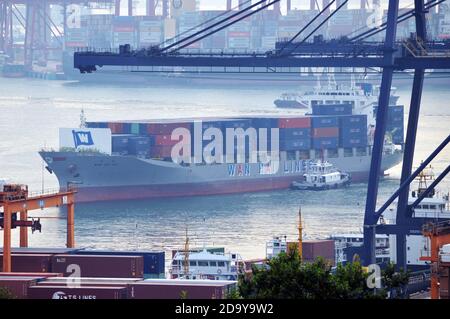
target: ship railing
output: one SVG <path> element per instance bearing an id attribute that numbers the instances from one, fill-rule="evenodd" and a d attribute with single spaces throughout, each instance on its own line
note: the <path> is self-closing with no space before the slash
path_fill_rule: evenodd
<path id="1" fill-rule="evenodd" d="M 49 195 L 56 194 L 60 192 L 66 192 L 73 191 L 77 188 L 74 186 L 68 186 L 70 187 L 54 188 L 50 188 L 42 190 L 28 192 L 28 197 L 37 197 Z"/>

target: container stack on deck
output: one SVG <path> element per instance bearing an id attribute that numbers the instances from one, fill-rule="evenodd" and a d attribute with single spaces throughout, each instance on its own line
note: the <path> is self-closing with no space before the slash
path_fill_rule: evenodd
<path id="1" fill-rule="evenodd" d="M 396 144 L 402 144 L 404 140 L 404 108 L 401 104 L 397 106 L 390 106 L 388 110 L 388 114 L 387 131 L 391 132 L 392 136 L 392 142 Z"/>
<path id="2" fill-rule="evenodd" d="M 245 130 L 249 128 L 261 129 L 266 127 L 268 141 L 266 150 L 270 151 L 270 128 L 279 128 L 279 150 L 286 153 L 288 158 L 296 157 L 309 158 L 309 149 L 318 151 L 329 150 L 328 154 L 337 154 L 338 148 L 344 148 L 351 154 L 353 148 L 365 150 L 368 145 L 368 123 L 366 115 L 353 114 L 353 104 L 330 104 L 328 105 L 313 105 L 311 115 L 301 116 L 242 117 L 182 119 L 162 119 L 135 121 L 97 122 L 87 122 L 88 128 L 110 128 L 112 135 L 112 153 L 116 155 L 130 155 L 145 158 L 161 159 L 170 161 L 173 146 L 178 143 L 178 136 L 172 141 L 172 132 L 179 127 L 188 130 L 191 135 L 191 156 L 195 153 L 194 145 L 195 131 L 195 123 L 201 122 L 202 135 L 209 128 L 215 128 L 220 130 L 224 136 L 223 145 L 225 154 L 227 144 L 226 137 L 227 129 L 234 129 L 241 128 Z M 403 144 L 403 106 L 390 106 L 389 111 L 389 118 L 387 130 L 392 136 L 394 144 Z M 245 150 L 247 158 L 249 153 L 248 139 L 246 140 Z M 210 140 L 202 139 L 203 147 L 209 144 Z M 239 150 L 235 139 L 235 151 Z M 260 142 L 257 147 L 262 147 Z"/>

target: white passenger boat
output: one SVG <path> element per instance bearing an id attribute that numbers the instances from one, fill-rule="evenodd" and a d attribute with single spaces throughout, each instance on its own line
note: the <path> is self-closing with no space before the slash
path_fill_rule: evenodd
<path id="1" fill-rule="evenodd" d="M 305 190 L 323 190 L 348 186 L 351 182 L 351 178 L 350 174 L 337 170 L 332 164 L 326 161 L 319 160 L 314 162 L 310 163 L 308 170 L 303 176 L 303 180 L 297 181 L 292 182 L 292 188 L 296 189 Z"/>
<path id="2" fill-rule="evenodd" d="M 190 279 L 197 280 L 201 279 L 220 280 L 238 280 L 239 264 L 242 260 L 239 254 L 233 253 L 213 253 L 205 249 L 201 251 L 187 254 L 183 251 L 177 252 L 172 261 L 170 272 L 173 279 Z"/>

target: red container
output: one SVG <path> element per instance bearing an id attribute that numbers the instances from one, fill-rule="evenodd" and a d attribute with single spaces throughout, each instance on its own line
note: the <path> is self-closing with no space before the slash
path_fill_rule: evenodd
<path id="1" fill-rule="evenodd" d="M 332 137 L 338 137 L 339 135 L 339 128 L 335 127 L 324 127 L 322 128 L 314 128 L 313 131 L 313 138 Z"/>
<path id="2" fill-rule="evenodd" d="M 278 127 L 281 128 L 307 128 L 311 127 L 311 118 L 309 117 L 300 117 L 298 118 L 282 118 L 278 119 Z"/>
<path id="3" fill-rule="evenodd" d="M 41 281 L 37 283 L 37 285 L 46 286 L 66 286 L 70 284 L 76 283 L 83 287 L 95 286 L 98 287 L 126 287 L 130 284 L 142 281 L 142 278 L 97 278 L 75 277 L 63 277 L 59 278 L 49 278 Z"/>
<path id="4" fill-rule="evenodd" d="M 154 135 L 171 135 L 173 131 L 177 128 L 185 128 L 189 130 L 191 129 L 192 125 L 191 123 L 185 123 L 179 122 L 177 123 L 150 123 L 146 125 L 147 127 L 147 133 Z"/>
<path id="5" fill-rule="evenodd" d="M 42 278 L 59 277 L 63 277 L 63 274 L 61 273 L 49 273 L 29 272 L 9 272 L 11 273 L 5 272 L 0 272 L 0 278 L 3 277 L 33 277 Z"/>
<path id="6" fill-rule="evenodd" d="M 303 260 L 307 262 L 313 262 L 318 258 L 316 257 L 321 257 L 328 261 L 333 265 L 335 264 L 335 245 L 333 240 L 310 240 L 308 241 L 303 241 L 302 246 L 302 250 Z M 298 247 L 298 242 L 288 242 L 288 251 L 294 247 Z"/>
<path id="7" fill-rule="evenodd" d="M 312 241 L 303 241 L 303 257 L 305 261 L 313 261 L 317 259 L 317 257 L 321 257 L 330 262 L 334 265 L 335 259 L 335 245 L 333 240 L 316 240 Z"/>
<path id="8" fill-rule="evenodd" d="M 37 281 L 35 278 L 25 277 L 0 277 L 0 287 L 5 288 L 12 294 L 14 298 L 21 299 L 26 299 L 28 296 L 28 290 L 30 286 L 35 286 Z"/>
<path id="9" fill-rule="evenodd" d="M 127 278 L 143 278 L 143 256 L 96 255 L 54 255 L 51 262 L 53 271 L 64 273 L 64 276 L 72 275 L 72 270 L 67 268 L 71 265 L 78 265 L 80 268 L 80 272 L 79 277 L 94 277 Z"/>
<path id="10" fill-rule="evenodd" d="M 226 297 L 227 289 L 227 285 L 210 283 L 211 284 L 197 284 L 177 283 L 176 280 L 168 280 L 168 283 L 156 282 L 154 283 L 146 281 L 132 284 L 129 285 L 128 290 L 128 299 L 179 299 L 185 292 L 188 299 L 223 299 Z"/>
<path id="11" fill-rule="evenodd" d="M 111 129 L 111 133 L 114 134 L 122 134 L 123 132 L 123 123 L 108 123 L 108 127 Z"/>
<path id="12" fill-rule="evenodd" d="M 51 272 L 51 260 L 52 254 L 13 254 L 11 257 L 11 266 L 13 272 L 30 272 L 47 273 Z M 3 267 L 2 263 L 3 261 L 3 254 L 0 257 L 0 271 L 3 271 Z"/>
<path id="13" fill-rule="evenodd" d="M 172 149 L 173 146 L 155 146 L 150 148 L 150 157 L 155 158 L 170 158 Z"/>
<path id="14" fill-rule="evenodd" d="M 81 249 L 73 248 L 52 248 L 38 247 L 34 248 L 30 247 L 12 247 L 11 250 L 12 254 L 66 254 L 75 252 L 80 250 Z M 1 255 L 3 251 L 3 247 L 0 247 L 0 255 Z"/>
<path id="15" fill-rule="evenodd" d="M 81 300 L 104 299 L 126 299 L 127 295 L 127 288 L 123 287 L 83 287 L 71 288 L 64 286 L 33 286 L 28 288 L 28 299 L 70 299 Z"/>
<path id="16" fill-rule="evenodd" d="M 450 281 L 450 277 L 446 276 L 440 276 L 439 279 L 439 291 L 440 299 L 450 299 L 449 289 Z"/>
<path id="17" fill-rule="evenodd" d="M 166 135 L 154 135 L 153 138 L 154 136 L 155 145 L 160 146 L 172 146 L 178 143 L 179 142 L 176 138 L 176 140 L 172 140 L 170 134 Z"/>

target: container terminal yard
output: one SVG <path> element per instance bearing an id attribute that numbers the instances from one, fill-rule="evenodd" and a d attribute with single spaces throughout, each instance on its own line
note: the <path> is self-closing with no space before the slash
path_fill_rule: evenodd
<path id="1" fill-rule="evenodd" d="M 0 107 L 5 116 L 0 121 L 0 299 L 251 299 L 258 298 L 363 299 L 367 298 L 448 299 L 450 259 L 449 135 L 450 4 L 445 0 L 383 1 L 360 1 L 228 0 L 219 5 L 203 1 L 143 1 L 9 0 L 0 2 Z M 325 273 L 320 294 L 302 277 L 314 271 Z M 354 270 L 359 284 L 348 282 L 330 285 Z"/>

